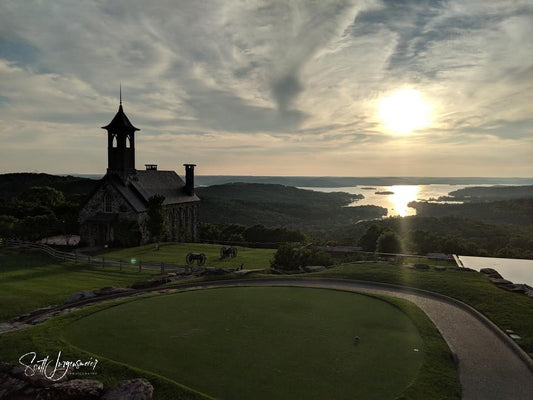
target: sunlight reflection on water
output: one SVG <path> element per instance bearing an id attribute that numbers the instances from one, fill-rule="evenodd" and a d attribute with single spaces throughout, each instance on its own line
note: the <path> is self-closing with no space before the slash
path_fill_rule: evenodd
<path id="1" fill-rule="evenodd" d="M 345 192 L 353 194 L 360 194 L 364 195 L 364 199 L 354 201 L 350 206 L 374 205 L 387 208 L 388 212 L 387 216 L 405 216 L 416 215 L 416 210 L 407 206 L 412 201 L 434 200 L 441 196 L 446 196 L 451 191 L 470 186 L 468 185 L 459 185 L 433 184 L 431 185 L 405 185 L 383 186 L 365 186 L 343 187 L 326 188 L 320 187 L 300 187 L 303 189 L 325 192 Z M 377 194 L 381 192 L 392 192 L 392 194 Z"/>

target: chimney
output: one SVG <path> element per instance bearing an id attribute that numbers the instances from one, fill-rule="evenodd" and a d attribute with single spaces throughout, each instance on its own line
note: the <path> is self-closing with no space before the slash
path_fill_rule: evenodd
<path id="1" fill-rule="evenodd" d="M 194 169 L 196 165 L 197 164 L 183 164 L 185 167 L 185 191 L 187 195 L 192 196 L 195 194 L 194 191 Z"/>

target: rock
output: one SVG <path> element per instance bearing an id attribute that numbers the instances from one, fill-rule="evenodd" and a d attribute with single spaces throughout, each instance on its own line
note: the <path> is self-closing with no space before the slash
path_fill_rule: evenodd
<path id="1" fill-rule="evenodd" d="M 318 272 L 323 271 L 327 269 L 325 266 L 305 266 L 303 267 L 304 271 L 309 272 Z"/>
<path id="2" fill-rule="evenodd" d="M 175 277 L 178 275 L 174 272 L 171 272 L 167 274 L 167 277 L 172 278 L 170 277 Z"/>
<path id="3" fill-rule="evenodd" d="M 76 292 L 71 294 L 64 303 L 71 303 L 95 297 L 97 295 L 92 291 L 79 291 L 81 292 Z"/>
<path id="4" fill-rule="evenodd" d="M 510 281 L 506 280 L 507 279 L 489 277 L 489 279 L 493 284 L 498 285 L 512 285 L 514 284 Z"/>
<path id="5" fill-rule="evenodd" d="M 418 263 L 413 265 L 414 269 L 421 270 L 427 270 L 429 269 L 429 265 L 427 264 Z"/>
<path id="6" fill-rule="evenodd" d="M 230 273 L 231 271 L 221 268 L 208 268 L 210 267 L 206 268 L 202 274 L 203 275 L 222 275 Z"/>
<path id="7" fill-rule="evenodd" d="M 160 278 L 157 278 L 146 281 L 142 281 L 136 282 L 131 285 L 131 288 L 136 289 L 142 289 L 149 288 L 161 285 L 166 283 L 171 282 L 171 279 L 164 277 Z"/>
<path id="8" fill-rule="evenodd" d="M 100 397 L 103 391 L 103 384 L 97 380 L 83 379 L 76 379 L 54 384 L 46 391 L 47 394 L 51 394 L 54 400 L 88 400 L 101 398 Z"/>
<path id="9" fill-rule="evenodd" d="M 153 391 L 153 387 L 149 381 L 143 378 L 134 379 L 120 382 L 118 386 L 112 389 L 105 394 L 102 398 L 102 400 L 147 400 L 152 399 Z"/>
<path id="10" fill-rule="evenodd" d="M 0 361 L 0 373 L 10 373 L 14 367 L 12 364 L 2 361 Z"/>
<path id="11" fill-rule="evenodd" d="M 480 269 L 480 272 L 489 276 L 490 277 L 499 279 L 503 279 L 503 277 L 495 270 L 491 268 L 484 268 Z"/>
<path id="12" fill-rule="evenodd" d="M 0 373 L 0 399 L 5 399 L 14 398 L 16 393 L 21 392 L 28 385 L 25 381 L 5 373 Z"/>
<path id="13" fill-rule="evenodd" d="M 40 371 L 36 370 L 35 371 L 34 375 L 26 375 L 26 367 L 21 365 L 14 367 L 11 372 L 12 375 L 29 383 L 31 386 L 39 388 L 44 388 L 52 386 L 54 383 L 58 383 L 67 380 L 66 375 L 57 381 L 53 381 L 43 375 Z M 48 376 L 52 376 L 54 373 L 54 367 L 48 366 L 46 370 Z M 57 371 L 57 377 L 61 376 L 64 373 L 58 371 L 64 371 L 64 369 Z"/>
<path id="14" fill-rule="evenodd" d="M 109 287 L 105 287 L 94 291 L 95 296 L 103 296 L 116 294 L 121 293 L 133 290 L 130 288 L 123 288 Z"/>

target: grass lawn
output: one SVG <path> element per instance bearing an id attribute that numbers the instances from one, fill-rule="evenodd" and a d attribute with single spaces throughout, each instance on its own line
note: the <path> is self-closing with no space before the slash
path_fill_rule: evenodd
<path id="1" fill-rule="evenodd" d="M 443 294 L 460 300 L 470 305 L 485 315 L 503 330 L 510 329 L 516 332 L 522 338 L 516 342 L 533 358 L 533 300 L 521 294 L 508 292 L 493 285 L 485 275 L 479 273 L 455 270 L 436 271 L 432 267 L 429 271 L 417 270 L 390 264 L 372 264 L 348 264 L 339 266 L 327 271 L 309 275 L 336 278 L 375 281 L 419 288 Z"/>
<path id="2" fill-rule="evenodd" d="M 261 269 L 270 267 L 270 262 L 276 250 L 270 249 L 260 249 L 241 247 L 237 247 L 238 253 L 236 258 L 227 258 L 220 261 L 220 253 L 221 245 L 193 243 L 162 243 L 159 250 L 155 250 L 155 245 L 151 244 L 142 246 L 116 250 L 111 250 L 97 253 L 106 257 L 127 260 L 134 258 L 138 261 L 154 261 L 185 265 L 186 256 L 189 252 L 198 253 L 204 253 L 207 258 L 206 266 L 225 268 L 238 268 L 242 263 L 246 269 Z"/>
<path id="3" fill-rule="evenodd" d="M 2 336 L 1 358 L 13 363 L 28 350 L 53 355 L 61 348 L 66 357 L 80 358 L 86 351 L 99 359 L 96 378 L 108 385 L 126 377 L 146 375 L 155 385 L 155 399 L 185 399 L 202 397 L 175 382 L 219 398 L 290 399 L 294 398 L 435 399 L 460 399 L 458 379 L 448 348 L 433 325 L 421 310 L 406 301 L 323 289 L 255 287 L 196 290 L 166 295 L 152 296 L 90 307 L 79 312 L 51 320 L 31 329 Z M 354 336 L 361 337 L 358 345 L 353 344 Z"/>
<path id="4" fill-rule="evenodd" d="M 135 269 L 124 269 L 120 272 L 117 267 L 109 268 L 103 268 L 99 266 L 59 261 L 39 252 L 21 252 L 14 250 L 0 249 L 0 321 L 4 321 L 45 306 L 62 303 L 70 294 L 78 291 L 98 289 L 107 286 L 123 287 L 131 285 L 135 281 L 146 279 L 153 276 L 154 272 L 144 271 L 140 273 Z"/>

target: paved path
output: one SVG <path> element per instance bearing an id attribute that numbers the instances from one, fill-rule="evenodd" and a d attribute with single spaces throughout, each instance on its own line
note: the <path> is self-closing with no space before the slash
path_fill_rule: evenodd
<path id="1" fill-rule="evenodd" d="M 435 324 L 458 359 L 460 380 L 462 385 L 462 398 L 466 400 L 533 400 L 533 372 L 512 348 L 511 340 L 496 332 L 457 302 L 447 300 L 431 294 L 399 287 L 362 282 L 342 280 L 295 278 L 258 280 L 206 282 L 206 286 L 245 285 L 284 285 L 329 288 L 381 294 L 402 298 L 413 302 L 423 310 Z"/>

